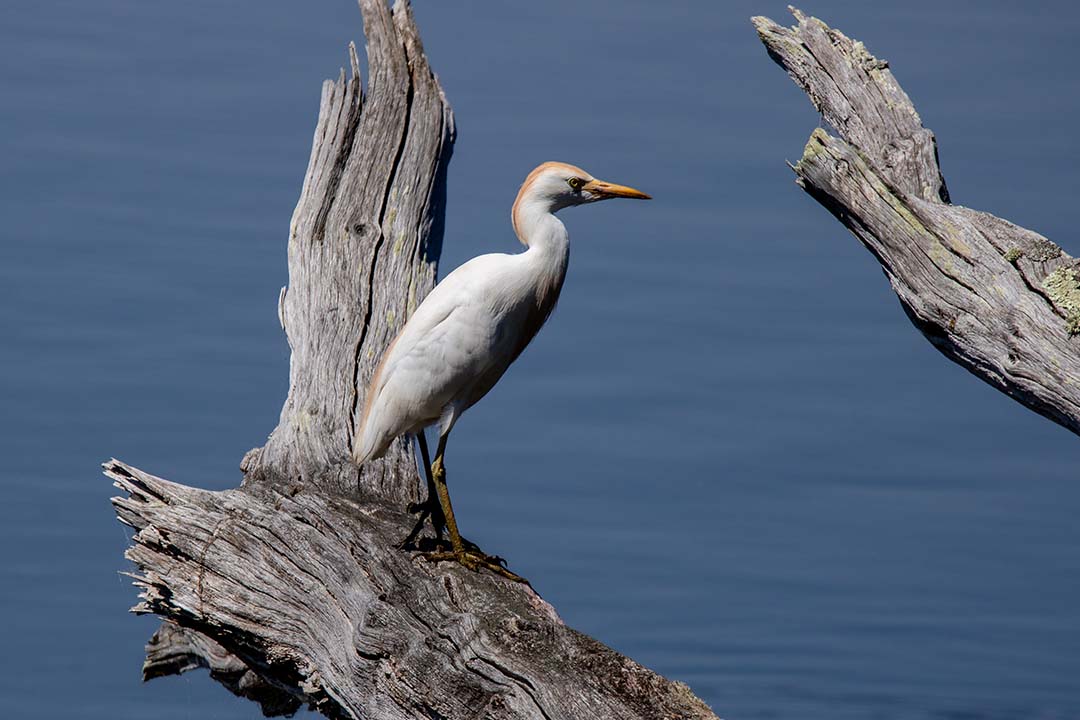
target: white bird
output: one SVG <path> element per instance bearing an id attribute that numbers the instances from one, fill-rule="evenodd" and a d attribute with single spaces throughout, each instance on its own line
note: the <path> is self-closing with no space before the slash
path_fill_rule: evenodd
<path id="1" fill-rule="evenodd" d="M 554 308 L 563 285 L 569 258 L 569 239 L 565 226 L 554 214 L 561 209 L 615 197 L 650 199 L 646 194 L 632 188 L 597 180 L 579 167 L 549 161 L 535 168 L 523 182 L 510 213 L 514 231 L 527 250 L 518 254 L 487 254 L 474 258 L 453 271 L 432 290 L 387 347 L 370 382 L 353 447 L 353 456 L 358 465 L 382 456 L 394 439 L 405 433 L 417 437 L 427 478 L 428 496 L 416 526 L 403 545 L 413 542 L 429 515 L 440 542 L 444 522 L 450 536 L 450 551 L 426 553 L 428 560 L 455 560 L 473 571 L 485 567 L 510 579 L 523 580 L 506 569 L 501 559 L 483 554 L 475 545 L 464 543 L 458 531 L 446 485 L 443 458 L 448 435 L 461 415 L 490 390 L 538 332 Z M 423 429 L 438 423 L 439 441 L 433 463 L 430 459 Z"/>

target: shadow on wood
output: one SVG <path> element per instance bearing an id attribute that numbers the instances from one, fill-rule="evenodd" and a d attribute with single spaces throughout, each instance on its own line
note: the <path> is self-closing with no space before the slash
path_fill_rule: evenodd
<path id="1" fill-rule="evenodd" d="M 242 488 L 214 493 L 166 481 L 112 459 L 104 471 L 126 495 L 112 499 L 118 518 L 138 531 L 126 556 L 134 563 L 142 600 L 132 610 L 166 619 L 147 647 L 145 679 L 203 667 L 233 692 L 259 702 L 267 715 L 290 714 L 306 704 L 334 718 L 716 718 L 684 684 L 669 681 L 564 625 L 553 608 L 529 587 L 451 564 L 433 565 L 395 546 L 412 527 L 406 504 L 417 500 L 419 482 L 409 442 L 400 439 L 382 459 L 358 469 L 350 460 L 350 444 L 369 378 L 386 344 L 433 285 L 442 232 L 446 169 L 454 137 L 453 115 L 425 57 L 408 3 L 400 0 L 391 11 L 383 0 L 362 0 L 370 79 L 362 89 L 355 49 L 350 47 L 351 74 L 325 83 L 308 169 L 288 237 L 289 286 L 282 289 L 278 312 L 291 349 L 290 388 L 279 422 L 265 446 L 244 456 Z"/>

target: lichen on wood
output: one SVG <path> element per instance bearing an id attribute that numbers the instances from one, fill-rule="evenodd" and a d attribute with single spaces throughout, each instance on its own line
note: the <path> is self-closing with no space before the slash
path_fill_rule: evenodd
<path id="1" fill-rule="evenodd" d="M 889 64 L 874 57 L 864 44 L 791 7 L 797 23 L 789 29 L 761 16 L 751 19 L 770 57 L 788 72 L 840 137 L 815 128 L 800 161 L 793 168 L 798 184 L 843 223 L 879 261 L 902 306 L 917 328 L 946 356 L 1007 395 L 1074 432 L 1080 434 L 1080 345 L 1080 287 L 1076 281 L 1077 262 L 1047 238 L 990 214 L 952 205 L 938 162 L 935 134 L 924 128 L 912 102 L 896 80 Z"/>

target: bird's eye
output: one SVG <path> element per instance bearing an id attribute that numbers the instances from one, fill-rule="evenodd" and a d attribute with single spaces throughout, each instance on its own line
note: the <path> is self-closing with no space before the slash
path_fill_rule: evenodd
<path id="1" fill-rule="evenodd" d="M 567 182 L 571 189 L 578 190 L 582 187 L 584 183 L 582 179 L 577 177 L 572 177 L 567 180 Z"/>

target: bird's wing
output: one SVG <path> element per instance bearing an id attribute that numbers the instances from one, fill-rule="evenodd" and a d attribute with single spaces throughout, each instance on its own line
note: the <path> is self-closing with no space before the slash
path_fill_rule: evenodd
<path id="1" fill-rule="evenodd" d="M 365 406 L 362 434 L 383 437 L 399 434 L 436 421 L 451 403 L 462 406 L 458 412 L 471 404 L 472 388 L 496 369 L 499 375 L 508 366 L 518 344 L 513 299 L 499 294 L 499 289 L 515 285 L 504 281 L 513 268 L 515 255 L 485 255 L 474 259 L 458 268 L 437 285 L 409 319 L 386 353 L 373 380 Z"/>
<path id="2" fill-rule="evenodd" d="M 478 256 L 454 270 L 430 292 L 406 323 L 387 351 L 377 389 L 396 373 L 404 361 L 405 367 L 420 357 L 430 357 L 438 363 L 465 360 L 488 346 L 491 332 L 505 303 L 499 301 L 493 290 L 506 285 L 500 281 L 515 256 L 500 254 Z"/>

